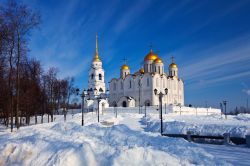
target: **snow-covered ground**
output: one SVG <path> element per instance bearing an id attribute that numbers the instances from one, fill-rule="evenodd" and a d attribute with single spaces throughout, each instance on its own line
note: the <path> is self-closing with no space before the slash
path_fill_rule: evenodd
<path id="1" fill-rule="evenodd" d="M 172 138 L 159 136 L 159 117 L 155 114 L 149 115 L 149 118 L 144 118 L 142 114 L 134 113 L 119 113 L 116 119 L 113 112 L 100 114 L 100 119 L 101 123 L 97 123 L 97 117 L 95 113 L 89 113 L 85 114 L 85 126 L 81 127 L 81 114 L 69 115 L 67 118 L 67 122 L 63 122 L 63 116 L 55 116 L 55 122 L 34 125 L 23 127 L 18 131 L 11 132 L 1 127 L 0 130 L 0 165 L 69 165 L 71 166 L 80 165 L 171 165 L 248 165 L 250 161 L 249 155 L 250 149 L 245 147 L 224 145 L 208 145 L 191 143 L 181 138 Z M 240 135 L 244 135 L 249 128 L 250 124 L 250 116 L 229 117 L 227 121 L 220 119 L 216 116 L 205 117 L 201 117 L 180 116 L 168 114 L 164 116 L 165 125 L 174 122 L 185 122 L 185 124 L 206 125 L 221 125 L 234 127 L 239 126 L 244 126 L 248 129 L 237 132 L 243 131 Z M 175 123 L 178 127 L 171 129 L 166 127 L 167 131 L 184 131 L 180 129 L 182 124 Z"/>
<path id="2" fill-rule="evenodd" d="M 237 116 L 227 116 L 226 120 L 224 116 L 218 115 L 201 116 L 189 115 L 167 114 L 163 114 L 164 121 L 164 125 L 163 123 L 165 133 L 174 134 L 185 134 L 189 131 L 193 132 L 194 134 L 205 135 L 223 136 L 224 133 L 230 133 L 230 136 L 235 137 L 240 137 L 245 138 L 245 135 L 250 135 L 250 114 L 240 114 Z M 144 120 L 147 125 L 146 131 L 157 132 L 159 131 L 160 125 L 159 119 L 159 115 L 155 115 L 151 114 Z"/>

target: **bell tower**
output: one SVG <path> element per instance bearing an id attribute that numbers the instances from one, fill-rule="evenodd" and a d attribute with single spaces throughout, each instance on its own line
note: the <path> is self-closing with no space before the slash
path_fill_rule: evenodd
<path id="1" fill-rule="evenodd" d="M 101 93 L 105 93 L 106 91 L 104 76 L 104 71 L 102 67 L 102 62 L 100 58 L 99 59 L 98 46 L 98 36 L 96 33 L 96 46 L 95 55 L 92 61 L 91 67 L 89 71 L 88 86 L 88 90 L 90 94 L 90 98 L 95 98 L 101 94 Z"/>

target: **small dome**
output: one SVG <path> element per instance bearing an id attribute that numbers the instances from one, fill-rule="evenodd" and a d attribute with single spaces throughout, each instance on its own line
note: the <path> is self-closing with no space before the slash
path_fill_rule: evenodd
<path id="1" fill-rule="evenodd" d="M 129 66 L 125 64 L 121 67 L 121 70 L 129 70 Z"/>
<path id="2" fill-rule="evenodd" d="M 153 52 L 151 48 L 150 52 L 151 53 L 149 53 L 145 56 L 144 61 L 153 60 L 153 61 L 157 59 L 158 57 L 158 55 L 154 53 Z"/>
<path id="3" fill-rule="evenodd" d="M 142 68 L 138 71 L 142 74 L 144 74 L 144 69 Z"/>
<path id="4" fill-rule="evenodd" d="M 98 53 L 97 52 L 94 58 L 93 57 L 93 62 L 101 62 L 100 58 L 99 57 Z"/>
<path id="5" fill-rule="evenodd" d="M 171 68 L 178 68 L 176 64 L 174 63 L 172 63 L 168 66 Z"/>
<path id="6" fill-rule="evenodd" d="M 153 61 L 156 63 L 163 63 L 161 58 L 158 58 Z"/>

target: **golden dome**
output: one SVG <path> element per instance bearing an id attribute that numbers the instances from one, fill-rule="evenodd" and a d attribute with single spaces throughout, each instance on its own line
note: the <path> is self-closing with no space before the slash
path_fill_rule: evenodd
<path id="1" fill-rule="evenodd" d="M 156 63 L 163 63 L 161 58 L 158 58 L 153 61 Z"/>
<path id="2" fill-rule="evenodd" d="M 121 67 L 121 70 L 129 70 L 129 66 L 125 64 Z"/>
<path id="3" fill-rule="evenodd" d="M 172 63 L 168 66 L 171 68 L 178 68 L 176 64 L 174 63 Z"/>
<path id="4" fill-rule="evenodd" d="M 98 52 L 93 59 L 94 62 L 100 62 L 101 61 L 98 55 Z"/>
<path id="5" fill-rule="evenodd" d="M 142 74 L 144 74 L 144 69 L 142 68 L 138 71 Z"/>
<path id="6" fill-rule="evenodd" d="M 153 61 L 157 59 L 158 57 L 158 55 L 154 53 L 153 52 L 151 48 L 150 52 L 151 53 L 149 53 L 145 56 L 144 61 L 153 60 Z"/>

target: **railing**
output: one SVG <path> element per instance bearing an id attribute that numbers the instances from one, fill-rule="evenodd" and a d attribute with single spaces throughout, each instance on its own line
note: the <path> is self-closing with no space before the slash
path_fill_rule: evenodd
<path id="1" fill-rule="evenodd" d="M 164 136 L 179 138 L 183 138 L 191 142 L 192 141 L 198 143 L 203 143 L 220 144 L 227 144 L 231 142 L 237 145 L 244 144 L 246 144 L 246 138 L 236 137 L 230 137 L 230 134 L 226 133 L 222 135 L 218 136 L 206 135 L 196 135 L 192 134 L 189 132 L 186 133 L 188 134 L 161 134 Z"/>
<path id="2" fill-rule="evenodd" d="M 139 113 L 139 107 L 109 107 L 104 110 L 104 112 L 112 112 L 117 111 L 121 113 Z M 140 113 L 145 113 L 145 109 L 147 113 L 152 113 L 159 114 L 159 107 L 157 106 L 142 106 L 140 109 Z M 166 110 L 164 106 L 163 107 L 163 113 L 169 113 L 171 112 L 169 108 L 167 107 L 166 106 Z"/>

